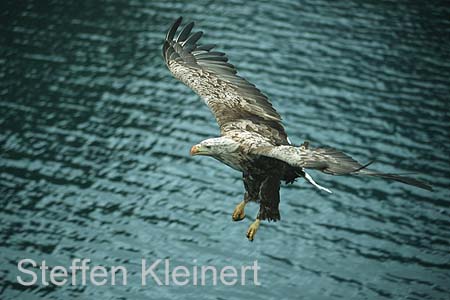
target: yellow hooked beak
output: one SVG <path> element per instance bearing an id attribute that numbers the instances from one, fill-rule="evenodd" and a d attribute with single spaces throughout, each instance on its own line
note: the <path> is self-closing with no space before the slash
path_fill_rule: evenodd
<path id="1" fill-rule="evenodd" d="M 196 145 L 195 145 L 191 148 L 190 153 L 191 156 L 200 155 L 207 155 L 209 154 L 209 150 L 206 147 L 199 144 L 198 144 Z"/>
<path id="2" fill-rule="evenodd" d="M 197 155 L 198 151 L 199 151 L 198 148 L 199 150 L 199 145 L 194 145 L 190 150 L 190 155 L 193 156 Z"/>

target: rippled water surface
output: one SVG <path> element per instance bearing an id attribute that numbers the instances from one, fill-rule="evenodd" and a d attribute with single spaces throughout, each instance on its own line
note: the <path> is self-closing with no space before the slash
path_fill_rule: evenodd
<path id="1" fill-rule="evenodd" d="M 450 299 L 450 166 L 449 162 L 450 146 L 450 7 L 437 1 L 264 1 L 184 2 L 154 1 L 37 1 L 1 1 L 0 68 L 1 225 L 0 270 L 2 299 L 158 299 L 191 298 L 200 292 L 205 299 L 339 299 Z M 189 157 L 190 146 L 218 134 L 218 128 L 207 108 L 192 91 L 174 79 L 164 65 L 160 49 L 168 26 L 178 15 L 197 22 L 197 28 L 205 31 L 204 42 L 219 44 L 218 49 L 227 53 L 242 75 L 257 85 L 271 100 L 284 119 L 285 128 L 295 144 L 308 139 L 314 145 L 329 145 L 343 150 L 364 162 L 376 158 L 374 168 L 388 172 L 416 173 L 419 178 L 433 183 L 433 193 L 379 179 L 335 177 L 314 173 L 316 180 L 333 190 L 333 194 L 320 193 L 302 180 L 282 188 L 281 222 L 262 225 L 254 243 L 246 241 L 245 232 L 258 207 L 249 206 L 247 220 L 233 224 L 230 213 L 244 194 L 240 174 L 207 157 Z M 142 287 L 137 277 L 141 259 L 170 258 L 174 265 L 212 264 L 217 266 L 250 264 L 259 261 L 261 285 L 229 286 Z M 126 266 L 131 274 L 127 286 L 22 286 L 16 281 L 18 260 L 27 258 L 67 267 L 73 258 L 90 258 L 94 264 Z"/>

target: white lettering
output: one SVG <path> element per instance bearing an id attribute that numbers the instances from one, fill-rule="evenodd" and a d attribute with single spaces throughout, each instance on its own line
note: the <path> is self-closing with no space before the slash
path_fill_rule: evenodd
<path id="1" fill-rule="evenodd" d="M 220 273 L 220 279 L 223 284 L 228 286 L 233 285 L 235 285 L 237 281 L 237 270 L 235 267 L 231 266 L 227 266 L 223 267 Z M 227 277 L 231 277 L 232 279 L 231 281 L 227 281 L 226 278 Z M 226 274 L 227 270 L 229 270 L 232 272 L 230 273 Z"/>
<path id="2" fill-rule="evenodd" d="M 111 269 L 111 284 L 114 285 L 115 285 L 116 280 L 115 280 L 117 271 L 121 271 L 122 273 L 122 285 L 127 285 L 127 269 L 123 266 L 113 266 Z"/>
<path id="3" fill-rule="evenodd" d="M 105 267 L 101 266 L 95 266 L 91 269 L 90 274 L 90 279 L 91 283 L 97 286 L 101 286 L 105 285 L 107 281 L 106 276 L 107 278 L 107 271 Z M 104 278 L 99 281 L 97 281 L 96 277 Z"/>
<path id="4" fill-rule="evenodd" d="M 217 284 L 217 271 L 215 267 L 213 266 L 202 266 L 201 269 L 201 284 L 204 286 L 206 283 L 206 271 L 211 270 L 213 275 L 213 286 L 216 286 Z"/>
<path id="5" fill-rule="evenodd" d="M 66 284 L 67 280 L 67 269 L 62 266 L 57 266 L 53 267 L 50 273 L 50 282 L 55 285 L 60 286 Z M 63 277 L 63 280 L 59 281 L 56 279 L 59 277 Z"/>
<path id="6" fill-rule="evenodd" d="M 23 273 L 30 275 L 31 275 L 32 278 L 31 281 L 24 281 L 19 275 L 16 277 L 19 284 L 26 286 L 30 286 L 36 283 L 37 279 L 37 276 L 35 272 L 30 270 L 25 269 L 23 268 L 23 264 L 28 263 L 32 265 L 34 267 L 36 267 L 36 263 L 34 260 L 30 259 L 23 259 L 19 261 L 18 266 L 18 270 Z"/>
<path id="7" fill-rule="evenodd" d="M 160 286 L 163 285 L 163 284 L 158 276 L 154 273 L 154 269 L 161 263 L 161 259 L 156 260 L 147 270 L 146 267 L 146 261 L 147 260 L 143 259 L 141 261 L 142 270 L 141 275 L 141 284 L 142 286 L 146 286 L 146 280 L 148 275 L 150 274 L 155 282 Z"/>
<path id="8" fill-rule="evenodd" d="M 174 268 L 172 272 L 172 281 L 173 281 L 175 285 L 182 286 L 186 285 L 189 283 L 189 279 L 188 278 L 190 275 L 189 269 L 187 267 L 183 266 L 178 266 Z M 182 281 L 179 281 L 177 277 L 183 277 L 186 279 Z M 182 271 L 182 273 L 179 273 L 179 271 Z"/>

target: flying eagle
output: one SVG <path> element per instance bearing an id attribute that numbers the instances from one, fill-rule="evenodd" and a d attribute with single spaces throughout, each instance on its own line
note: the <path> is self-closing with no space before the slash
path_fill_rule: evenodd
<path id="1" fill-rule="evenodd" d="M 234 66 L 228 62 L 228 58 L 224 53 L 213 50 L 215 45 L 209 44 L 199 45 L 198 42 L 202 36 L 202 31 L 192 33 L 194 23 L 192 22 L 184 26 L 179 34 L 175 35 L 182 21 L 181 16 L 172 25 L 167 33 L 162 50 L 166 65 L 173 75 L 198 94 L 204 101 L 212 112 L 220 128 L 221 136 L 204 140 L 191 148 L 190 154 L 210 156 L 238 171 L 242 172 L 245 191 L 243 201 L 236 206 L 232 215 L 234 221 L 244 220 L 244 208 L 249 201 L 258 202 L 260 206 L 256 219 L 247 230 L 247 238 L 252 242 L 262 220 L 275 221 L 280 220 L 279 205 L 280 198 L 279 194 L 280 182 L 292 183 L 296 178 L 301 177 L 318 189 L 330 191 L 316 183 L 306 171 L 306 169 L 315 169 L 331 175 L 364 175 L 387 178 L 425 189 L 432 190 L 429 185 L 415 179 L 393 174 L 380 173 L 366 168 L 370 164 L 362 165 L 342 152 L 330 147 L 310 148 L 307 141 L 298 146 L 291 144 L 281 122 L 281 118 L 263 93 L 252 84 L 238 75 Z"/>

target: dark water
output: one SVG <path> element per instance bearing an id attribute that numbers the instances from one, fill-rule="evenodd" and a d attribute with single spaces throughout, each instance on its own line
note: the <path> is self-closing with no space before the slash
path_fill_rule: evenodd
<path id="1" fill-rule="evenodd" d="M 1 1 L 0 51 L 1 239 L 0 253 L 1 299 L 160 299 L 191 298 L 200 293 L 207 299 L 277 299 L 281 297 L 311 299 L 450 299 L 450 162 L 450 17 L 449 5 L 435 1 L 305 1 L 249 2 L 83 1 Z M 243 189 L 239 174 L 209 158 L 188 156 L 190 146 L 218 134 L 218 128 L 206 106 L 187 88 L 173 78 L 163 64 L 160 49 L 167 27 L 179 15 L 197 22 L 197 27 L 205 32 L 204 43 L 217 43 L 245 77 L 266 93 L 282 116 L 293 143 L 309 139 L 313 145 L 329 145 L 346 151 L 362 161 L 376 158 L 375 168 L 389 172 L 413 172 L 436 187 L 433 192 L 376 179 L 314 175 L 319 182 L 335 191 L 331 194 L 321 193 L 302 181 L 282 189 L 281 222 L 263 225 L 252 244 L 245 239 L 245 231 L 258 207 L 250 206 L 247 220 L 233 224 L 230 216 L 235 205 L 241 200 Z M 175 265 L 211 264 L 218 266 L 260 263 L 260 285 L 229 286 L 142 287 L 138 278 L 141 259 L 170 258 Z M 93 264 L 126 266 L 130 274 L 127 286 L 21 286 L 16 279 L 19 259 L 47 260 L 47 264 L 69 266 L 73 258 L 90 258 Z"/>

